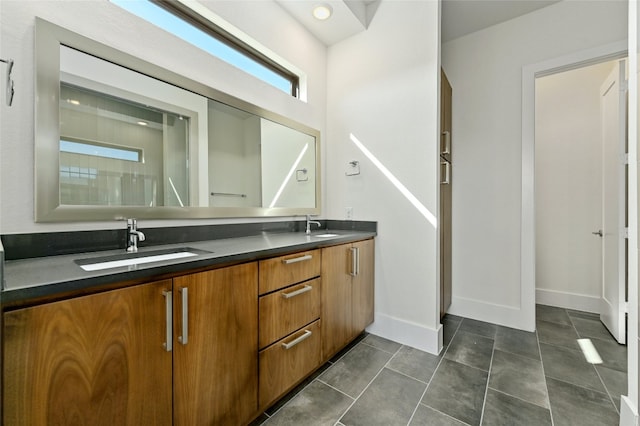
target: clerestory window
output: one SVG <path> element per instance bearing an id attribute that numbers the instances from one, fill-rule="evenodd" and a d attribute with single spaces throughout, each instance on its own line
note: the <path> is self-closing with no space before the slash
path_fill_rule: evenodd
<path id="1" fill-rule="evenodd" d="M 111 2 L 198 47 L 220 59 L 225 61 L 293 96 L 299 97 L 299 76 L 285 67 L 224 29 L 190 7 L 180 1 L 158 0 L 111 0 Z"/>

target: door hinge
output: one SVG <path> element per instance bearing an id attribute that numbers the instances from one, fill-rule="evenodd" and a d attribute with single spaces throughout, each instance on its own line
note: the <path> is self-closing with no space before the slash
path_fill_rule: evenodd
<path id="1" fill-rule="evenodd" d="M 623 238 L 628 239 L 629 237 L 629 228 L 627 227 L 626 226 L 623 230 Z"/>
<path id="2" fill-rule="evenodd" d="M 629 154 L 627 153 L 626 152 L 623 156 L 623 163 L 624 165 L 628 165 L 629 163 Z"/>
<path id="3" fill-rule="evenodd" d="M 624 313 L 629 313 L 629 302 L 624 302 L 621 304 L 621 308 L 623 312 Z"/>

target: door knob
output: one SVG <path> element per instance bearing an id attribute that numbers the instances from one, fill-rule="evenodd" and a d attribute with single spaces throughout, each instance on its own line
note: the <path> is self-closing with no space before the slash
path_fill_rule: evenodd
<path id="1" fill-rule="evenodd" d="M 598 230 L 597 232 L 592 232 L 593 235 L 597 235 L 601 237 L 603 237 L 603 233 L 602 230 Z"/>

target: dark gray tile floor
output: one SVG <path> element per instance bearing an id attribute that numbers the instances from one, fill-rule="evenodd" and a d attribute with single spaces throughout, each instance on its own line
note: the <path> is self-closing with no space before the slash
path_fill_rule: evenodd
<path id="1" fill-rule="evenodd" d="M 427 353 L 369 334 L 338 355 L 305 383 L 291 393 L 254 423 L 269 425 L 436 425 L 554 425 L 617 425 L 619 420 L 619 396 L 626 391 L 626 347 L 616 343 L 594 314 L 539 305 L 536 309 L 537 332 L 531 333 L 449 315 L 443 319 L 445 348 L 438 356 Z M 580 338 L 590 338 L 604 362 L 595 366 L 586 362 L 576 341 Z"/>

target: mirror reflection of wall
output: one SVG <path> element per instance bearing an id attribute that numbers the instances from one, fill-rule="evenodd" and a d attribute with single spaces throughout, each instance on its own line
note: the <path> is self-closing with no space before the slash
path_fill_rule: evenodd
<path id="1" fill-rule="evenodd" d="M 178 115 L 63 82 L 60 87 L 60 202 L 64 205 L 120 205 L 149 207 L 168 205 L 178 206 L 189 201 L 188 178 L 186 171 L 186 149 L 188 141 L 188 119 Z M 165 150 L 169 154 L 165 160 Z"/>
<path id="2" fill-rule="evenodd" d="M 209 100 L 209 162 L 209 170 L 210 206 L 215 207 L 235 207 L 248 206 L 268 208 L 294 208 L 315 207 L 315 172 L 316 154 L 315 137 L 213 100 Z"/>
<path id="3" fill-rule="evenodd" d="M 269 208 L 278 207 L 300 207 L 315 206 L 314 190 L 315 186 L 315 138 L 268 120 L 261 119 L 262 165 L 263 176 L 262 185 L 262 205 Z"/>
<path id="4" fill-rule="evenodd" d="M 260 198 L 261 188 L 260 149 L 260 117 L 209 99 L 208 123 L 209 131 L 209 147 L 208 151 L 210 202 L 210 207 L 240 207 L 261 206 Z"/>

